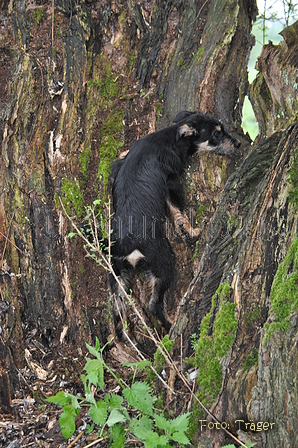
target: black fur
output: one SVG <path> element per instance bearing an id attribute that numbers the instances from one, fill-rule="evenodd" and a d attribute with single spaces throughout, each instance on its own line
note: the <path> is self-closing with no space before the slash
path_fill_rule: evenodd
<path id="1" fill-rule="evenodd" d="M 175 264 L 173 252 L 165 233 L 165 220 L 169 210 L 180 218 L 182 225 L 186 219 L 183 214 L 184 204 L 181 177 L 189 163 L 189 158 L 196 152 L 208 151 L 223 154 L 233 154 L 240 145 L 238 141 L 226 132 L 220 122 L 211 116 L 186 111 L 182 111 L 174 119 L 175 124 L 159 131 L 150 134 L 135 142 L 126 156 L 114 162 L 111 175 L 114 182 L 112 191 L 114 214 L 112 224 L 112 261 L 116 275 L 122 277 L 128 289 L 135 273 L 145 272 L 152 284 L 152 293 L 148 310 L 158 318 L 168 332 L 170 324 L 165 314 L 163 302 L 164 295 L 174 281 Z M 119 293 L 114 277 L 110 275 L 110 282 L 111 291 L 115 294 Z M 115 324 L 119 323 L 119 317 L 115 308 Z"/>

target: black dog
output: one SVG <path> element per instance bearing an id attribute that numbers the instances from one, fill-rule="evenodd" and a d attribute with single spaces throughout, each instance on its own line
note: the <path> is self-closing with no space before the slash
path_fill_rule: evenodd
<path id="1" fill-rule="evenodd" d="M 148 310 L 159 319 L 167 332 L 170 328 L 170 323 L 165 315 L 163 299 L 166 292 L 174 280 L 175 264 L 174 255 L 165 233 L 165 220 L 169 211 L 174 219 L 176 230 L 194 237 L 199 235 L 200 229 L 194 229 L 183 212 L 184 206 L 184 196 L 180 178 L 188 165 L 189 159 L 195 152 L 209 152 L 225 155 L 236 155 L 240 142 L 226 132 L 220 121 L 211 116 L 184 111 L 179 113 L 173 120 L 175 124 L 159 131 L 150 134 L 135 142 L 123 158 L 116 160 L 113 165 L 111 176 L 114 181 L 112 190 L 114 215 L 112 223 L 112 262 L 115 273 L 122 278 L 128 291 L 135 274 L 145 273 L 152 289 Z M 124 307 L 121 301 L 117 300 L 120 296 L 118 287 L 114 277 L 110 275 L 110 291 L 115 295 L 114 312 L 115 328 L 119 323 L 119 311 L 124 313 Z"/>

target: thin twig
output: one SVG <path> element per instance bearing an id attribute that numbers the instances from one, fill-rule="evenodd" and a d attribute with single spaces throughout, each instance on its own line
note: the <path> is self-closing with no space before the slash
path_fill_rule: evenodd
<path id="1" fill-rule="evenodd" d="M 79 439 L 84 435 L 85 431 L 81 431 L 78 435 L 67 447 L 68 448 L 73 448 L 71 447 L 75 446 L 76 442 L 78 442 Z"/>
<path id="2" fill-rule="evenodd" d="M 0 265 L 0 270 L 2 270 L 4 257 L 6 249 L 8 238 L 10 231 L 11 225 L 14 217 L 15 211 L 16 210 L 14 210 L 8 229 L 7 234 L 5 238 L 5 242 L 3 251 L 1 260 Z"/>
<path id="3" fill-rule="evenodd" d="M 109 218 L 108 222 L 108 233 L 109 237 L 108 254 L 108 260 L 110 264 L 111 262 L 111 221 Z M 111 204 L 110 197 L 109 198 L 109 217 L 111 216 L 111 207 L 110 209 Z"/>
<path id="4" fill-rule="evenodd" d="M 104 440 L 110 439 L 109 438 L 109 436 L 105 436 L 95 440 L 89 444 L 84 447 L 85 448 L 89 448 Z"/>
<path id="5" fill-rule="evenodd" d="M 200 9 L 197 15 L 193 21 L 189 26 L 190 27 L 197 19 L 201 13 L 204 7 L 208 1 L 209 0 L 206 0 Z"/>
<path id="6" fill-rule="evenodd" d="M 7 237 L 0 231 L 0 235 L 4 237 L 5 238 L 7 238 L 7 241 L 16 249 L 25 256 L 27 256 L 29 255 L 25 253 L 17 246 Z"/>

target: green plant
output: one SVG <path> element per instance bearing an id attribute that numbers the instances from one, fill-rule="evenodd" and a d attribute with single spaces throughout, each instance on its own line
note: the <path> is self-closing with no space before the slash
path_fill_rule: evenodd
<path id="1" fill-rule="evenodd" d="M 97 338 L 95 347 L 85 344 L 93 358 L 86 357 L 86 363 L 84 369 L 87 373 L 80 376 L 84 387 L 85 397 L 75 395 L 61 391 L 46 401 L 62 406 L 62 412 L 59 419 L 62 434 L 67 439 L 71 437 L 75 431 L 75 419 L 82 407 L 89 407 L 88 411 L 93 423 L 86 428 L 88 432 L 92 432 L 96 424 L 99 428 L 99 442 L 103 437 L 110 439 L 110 448 L 123 447 L 129 433 L 133 434 L 139 441 L 143 442 L 146 448 L 170 447 L 169 441 L 179 442 L 182 446 L 190 443 L 185 433 L 188 428 L 190 413 L 183 414 L 172 420 L 168 420 L 163 413 L 157 413 L 153 406 L 157 399 L 152 393 L 150 386 L 142 382 L 134 382 L 135 374 L 131 387 L 126 386 L 123 381 L 116 376 L 114 372 L 104 361 L 103 352 L 107 344 L 101 348 Z M 122 389 L 122 395 L 106 393 L 103 399 L 96 400 L 94 396 L 94 388 L 98 388 L 103 391 L 105 387 L 104 375 L 106 370 L 112 375 Z M 137 369 L 142 369 L 148 365 L 149 361 L 136 363 L 130 363 L 125 365 L 133 366 Z M 134 416 L 129 413 L 137 411 L 138 415 Z"/>
<path id="2" fill-rule="evenodd" d="M 236 448 L 234 444 L 228 444 L 230 445 L 226 445 L 221 448 Z M 247 448 L 251 448 L 257 444 L 253 443 L 251 444 L 247 444 L 246 446 Z"/>
<path id="3" fill-rule="evenodd" d="M 100 148 L 100 160 L 98 166 L 98 170 L 97 179 L 99 180 L 98 184 L 102 187 L 100 194 L 103 201 L 107 200 L 107 189 L 108 179 L 111 169 L 111 165 L 117 156 L 118 149 L 124 145 L 122 132 L 124 113 L 124 109 L 119 106 L 119 96 L 125 92 L 127 86 L 121 86 L 123 75 L 113 71 L 111 61 L 102 54 L 101 54 L 98 62 L 94 68 L 93 78 L 88 81 L 88 87 L 87 91 L 88 101 L 88 106 L 87 111 L 91 116 L 89 121 L 95 121 L 97 110 L 100 107 L 102 120 L 100 128 L 101 135 Z M 86 179 L 88 173 L 90 150 L 88 153 L 86 148 L 80 159 L 83 173 Z"/>

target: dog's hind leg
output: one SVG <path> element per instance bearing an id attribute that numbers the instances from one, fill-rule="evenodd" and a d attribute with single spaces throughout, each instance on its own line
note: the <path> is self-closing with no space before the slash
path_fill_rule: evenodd
<path id="1" fill-rule="evenodd" d="M 121 340 L 123 336 L 123 326 L 127 319 L 126 304 L 126 300 L 124 291 L 128 293 L 131 288 L 131 276 L 129 271 L 119 269 L 119 263 L 114 261 L 114 272 L 117 277 L 117 281 L 113 273 L 109 273 L 109 287 L 111 295 L 110 297 L 112 313 L 114 325 L 115 334 L 117 338 Z"/>
<path id="2" fill-rule="evenodd" d="M 164 247 L 159 247 L 155 254 L 155 258 L 151 261 L 149 269 L 149 280 L 151 288 L 151 296 L 148 307 L 150 313 L 157 317 L 167 332 L 170 330 L 171 324 L 166 315 L 164 303 L 164 298 L 165 294 L 173 283 L 174 281 L 174 271 L 175 266 L 173 253 L 168 241 L 164 239 L 157 244 Z"/>
<path id="3" fill-rule="evenodd" d="M 151 296 L 148 307 L 149 312 L 159 320 L 167 333 L 168 333 L 171 327 L 171 324 L 166 315 L 164 304 L 164 294 L 168 288 L 164 288 L 163 285 L 162 280 L 151 275 L 150 278 Z"/>

